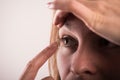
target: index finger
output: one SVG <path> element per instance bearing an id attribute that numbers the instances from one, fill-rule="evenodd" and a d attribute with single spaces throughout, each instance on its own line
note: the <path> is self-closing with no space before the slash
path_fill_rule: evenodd
<path id="1" fill-rule="evenodd" d="M 66 18 L 67 17 L 69 13 L 67 12 L 62 11 L 60 10 L 56 10 L 53 21 L 53 24 L 57 25 L 57 27 L 59 27 L 63 26 L 64 22 L 65 22 Z"/>
<path id="2" fill-rule="evenodd" d="M 58 42 L 54 42 L 54 43 L 47 47 L 42 51 L 35 57 L 29 62 L 25 70 L 20 78 L 20 80 L 34 80 L 35 77 L 39 69 L 47 60 L 47 59 L 53 55 L 54 52 L 55 54 L 55 50 L 56 51 L 58 46 L 57 43 Z"/>

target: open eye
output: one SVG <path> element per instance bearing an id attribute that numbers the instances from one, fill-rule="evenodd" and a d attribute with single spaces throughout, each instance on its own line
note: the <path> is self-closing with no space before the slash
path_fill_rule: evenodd
<path id="1" fill-rule="evenodd" d="M 63 36 L 60 40 L 60 44 L 65 47 L 74 49 L 78 47 L 78 41 L 72 37 L 70 36 Z"/>

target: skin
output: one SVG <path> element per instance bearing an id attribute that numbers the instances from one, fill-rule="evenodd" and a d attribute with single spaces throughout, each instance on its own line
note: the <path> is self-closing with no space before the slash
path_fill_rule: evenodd
<path id="1" fill-rule="evenodd" d="M 111 0 L 52 0 L 48 2 L 48 7 L 51 9 L 57 10 L 55 15 L 53 23 L 59 26 L 62 26 L 64 22 L 64 19 L 68 13 L 72 13 L 73 14 L 84 22 L 90 30 L 91 30 L 102 37 L 103 37 L 108 40 L 111 41 L 116 44 L 120 45 L 120 21 L 119 23 L 120 19 L 120 0 L 113 0 L 115 1 Z"/>
<path id="2" fill-rule="evenodd" d="M 57 10 L 54 19 L 53 23 L 61 27 L 59 33 L 60 40 L 58 53 L 57 54 L 57 61 L 58 69 L 60 74 L 61 80 L 120 80 L 120 62 L 119 64 L 120 58 L 120 45 L 120 36 L 119 38 L 120 30 L 120 22 L 119 24 L 120 18 L 120 4 L 119 0 L 69 0 L 53 0 L 52 2 L 48 2 L 48 6 L 49 8 Z M 20 78 L 20 80 L 34 80 L 37 73 L 39 69 L 47 60 L 57 49 L 57 43 L 53 43 L 53 44 L 46 48 L 30 61 L 27 66 Z M 69 17 L 68 18 L 69 14 L 70 12 L 80 19 L 71 16 L 71 18 Z M 52 78 L 48 77 L 43 80 L 52 80 Z M 68 19 L 66 23 L 66 16 L 69 20 Z M 63 25 L 64 23 L 65 21 L 65 25 Z M 70 43 L 69 41 L 70 38 Z"/>
<path id="3" fill-rule="evenodd" d="M 55 42 L 53 43 L 47 47 L 43 50 L 30 61 L 29 62 L 26 67 L 24 71 L 19 80 L 34 80 L 38 71 L 40 68 L 49 58 L 50 57 L 54 54 L 52 53 L 55 53 L 58 47 L 58 46 L 57 42 Z M 53 80 L 53 78 L 51 77 L 47 77 L 42 80 Z"/>
<path id="4" fill-rule="evenodd" d="M 71 14 L 70 13 L 66 20 L 64 25 L 59 29 L 59 49 L 58 46 L 58 42 L 55 42 L 47 47 L 31 60 L 26 67 L 25 71 L 23 73 L 20 78 L 20 80 L 34 80 L 37 73 L 40 68 L 48 59 L 51 56 L 58 50 L 57 53 L 57 63 L 58 69 L 60 76 L 61 80 L 120 80 L 120 53 L 120 46 L 116 45 L 113 43 L 106 40 L 98 35 L 94 33 L 89 29 L 87 28 L 83 22 Z M 42 80 L 53 80 L 53 78 L 51 77 L 47 77 Z"/>
<path id="5" fill-rule="evenodd" d="M 106 40 L 98 35 L 97 35 L 87 28 L 83 22 L 72 15 L 70 15 L 66 20 L 64 25 L 60 28 L 59 33 L 60 42 L 59 43 L 59 48 L 57 52 L 57 64 L 61 80 L 120 80 L 120 46 L 116 45 L 113 43 Z"/>

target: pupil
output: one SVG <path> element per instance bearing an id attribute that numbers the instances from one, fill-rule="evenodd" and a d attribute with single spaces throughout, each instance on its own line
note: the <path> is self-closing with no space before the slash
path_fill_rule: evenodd
<path id="1" fill-rule="evenodd" d="M 66 45 L 69 41 L 69 39 L 67 38 L 66 39 L 65 37 L 64 42 Z"/>

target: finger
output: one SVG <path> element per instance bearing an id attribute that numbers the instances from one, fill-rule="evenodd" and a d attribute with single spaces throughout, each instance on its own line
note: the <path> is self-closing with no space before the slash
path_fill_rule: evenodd
<path id="1" fill-rule="evenodd" d="M 71 11 L 74 15 L 80 19 L 82 19 L 87 26 L 91 26 L 92 25 L 94 16 L 95 16 L 93 11 L 85 5 L 84 6 L 85 2 L 82 0 L 73 0 L 73 2 L 71 6 L 72 6 L 71 9 Z M 82 2 L 77 2 L 80 1 Z M 77 5 L 77 6 L 76 7 L 76 5 Z"/>
<path id="2" fill-rule="evenodd" d="M 70 8 L 68 6 L 70 5 L 68 4 L 70 0 L 51 0 L 53 1 L 49 1 L 48 4 L 47 2 L 48 8 L 53 9 L 59 9 L 66 10 Z M 67 3 L 67 7 L 66 5 Z"/>
<path id="3" fill-rule="evenodd" d="M 94 22 L 94 18 L 96 18 L 95 10 L 96 11 L 97 11 L 99 6 L 96 5 L 102 0 L 54 0 L 50 2 L 48 2 L 48 8 L 58 10 L 62 10 L 63 11 L 62 14 L 60 12 L 55 15 L 55 17 L 54 21 L 56 25 L 58 21 L 58 23 L 62 20 L 63 22 L 64 18 L 65 15 L 63 14 L 67 14 L 64 12 L 71 12 L 72 13 L 80 19 L 81 19 L 85 22 L 87 26 L 92 26 L 93 25 L 95 21 Z M 62 15 L 64 16 L 61 16 Z M 62 17 L 59 17 L 60 16 Z"/>
<path id="4" fill-rule="evenodd" d="M 47 3 L 48 8 L 53 9 L 57 9 L 57 7 L 55 5 L 55 1 L 51 1 Z"/>
<path id="5" fill-rule="evenodd" d="M 119 33 L 119 29 L 117 28 L 118 26 L 119 20 L 118 18 L 112 19 L 114 15 L 113 12 L 115 12 L 111 10 L 114 10 L 111 8 L 114 8 L 117 4 L 116 2 L 112 2 L 112 0 L 110 4 L 110 0 L 88 0 L 90 1 L 86 0 L 77 0 L 81 2 L 79 3 L 74 1 L 72 1 L 76 3 L 73 3 L 73 8 L 72 10 L 73 14 L 80 18 L 84 21 L 88 28 L 100 36 L 118 45 L 120 45 Z M 120 10 L 116 10 L 116 13 L 120 13 L 118 11 Z M 116 25 L 116 28 L 115 28 L 112 26 Z M 76 8 L 75 5 L 78 5 Z M 109 25 L 109 28 L 106 27 Z M 118 8 L 119 7 L 115 8 L 118 9 Z M 112 17 L 110 16 L 113 15 Z M 80 8 L 81 6 L 81 10 Z"/>
<path id="6" fill-rule="evenodd" d="M 52 44 L 46 48 L 41 52 L 34 58 L 29 62 L 25 70 L 20 79 L 21 80 L 34 80 L 35 77 L 39 68 L 46 62 L 49 57 L 53 55 L 54 52 L 55 54 L 55 50 L 56 51 L 58 46 L 57 43 L 58 42 L 56 42 Z"/>
<path id="7" fill-rule="evenodd" d="M 57 50 L 58 46 L 57 42 L 55 42 L 53 43 L 42 51 L 32 60 L 37 64 L 35 65 L 39 67 L 38 68 L 42 66 L 42 65 L 49 57 L 53 55 L 53 53 Z"/>
<path id="8" fill-rule="evenodd" d="M 56 26 L 61 27 L 63 25 L 66 18 L 69 13 L 68 12 L 60 11 L 62 10 L 57 10 L 55 13 L 53 21 L 53 24 L 58 25 Z"/>
<path id="9" fill-rule="evenodd" d="M 96 1 L 81 0 L 67 0 L 69 1 L 73 1 L 68 3 L 71 3 L 69 5 L 70 9 L 69 9 L 67 5 L 66 7 L 66 3 L 68 5 L 67 1 L 63 0 L 62 1 L 58 0 L 53 0 L 55 1 L 48 2 L 48 8 L 58 10 L 57 12 L 56 10 L 56 12 L 53 23 L 56 25 L 61 24 L 62 24 L 65 18 L 64 18 L 68 12 L 71 12 L 80 19 L 81 19 L 87 24 L 85 25 L 90 25 L 88 26 L 92 25 L 92 20 L 90 19 L 93 19 L 94 14 L 92 10 L 90 9 L 94 6 L 91 7 L 90 5 L 94 5 L 96 4 L 92 3 Z M 67 9 L 68 9 L 70 10 L 66 10 Z"/>

